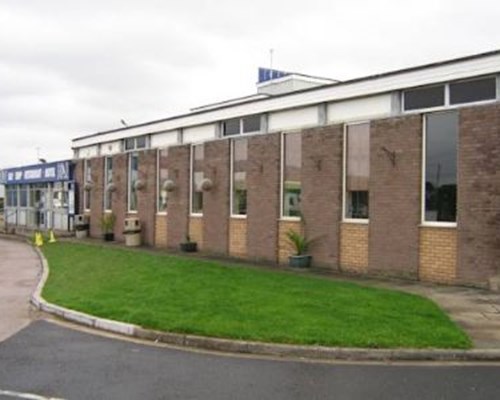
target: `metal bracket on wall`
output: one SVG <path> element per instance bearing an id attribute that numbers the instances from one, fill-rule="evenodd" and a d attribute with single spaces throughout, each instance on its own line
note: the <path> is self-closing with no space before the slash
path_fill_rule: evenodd
<path id="1" fill-rule="evenodd" d="M 389 150 L 387 147 L 383 146 L 381 148 L 385 153 L 388 157 L 391 162 L 392 166 L 395 167 L 396 163 L 396 152 L 394 151 Z"/>

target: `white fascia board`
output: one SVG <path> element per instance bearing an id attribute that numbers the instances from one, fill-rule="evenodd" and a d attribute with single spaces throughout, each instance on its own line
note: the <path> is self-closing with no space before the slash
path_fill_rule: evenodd
<path id="1" fill-rule="evenodd" d="M 204 112 L 188 114 L 162 121 L 149 123 L 145 125 L 128 128 L 113 132 L 96 135 L 72 140 L 72 148 L 78 148 L 94 144 L 161 131 L 171 130 L 216 122 L 222 120 L 247 115 L 294 108 L 326 102 L 330 102 L 388 92 L 419 86 L 484 75 L 492 74 L 500 72 L 500 53 L 487 56 L 449 64 L 439 65 L 377 77 L 352 81 L 300 92 L 277 96 L 257 101 L 235 105 L 230 107 Z"/>

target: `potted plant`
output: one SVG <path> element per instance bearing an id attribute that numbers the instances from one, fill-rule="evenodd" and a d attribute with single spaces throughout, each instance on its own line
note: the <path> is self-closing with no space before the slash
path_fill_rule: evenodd
<path id="1" fill-rule="evenodd" d="M 106 213 L 101 219 L 101 229 L 103 233 L 103 237 L 104 241 L 113 241 L 114 239 L 114 228 L 116 220 L 116 216 L 112 213 Z"/>
<path id="2" fill-rule="evenodd" d="M 125 242 L 126 246 L 130 246 L 135 247 L 141 245 L 141 226 L 138 218 L 125 218 L 125 228 L 123 233 L 125 238 Z"/>
<path id="3" fill-rule="evenodd" d="M 312 256 L 307 253 L 312 241 L 306 238 L 306 236 L 295 231 L 291 229 L 285 233 L 289 241 L 293 246 L 295 250 L 295 254 L 289 257 L 289 266 L 296 268 L 306 268 L 310 267 Z"/>
<path id="4" fill-rule="evenodd" d="M 80 223 L 75 225 L 75 235 L 77 239 L 83 239 L 87 237 L 88 236 L 89 224 L 87 223 Z"/>
<path id="5" fill-rule="evenodd" d="M 197 250 L 197 242 L 192 242 L 189 235 L 186 235 L 186 241 L 182 243 L 180 243 L 180 247 L 181 251 L 186 252 L 196 252 Z"/>

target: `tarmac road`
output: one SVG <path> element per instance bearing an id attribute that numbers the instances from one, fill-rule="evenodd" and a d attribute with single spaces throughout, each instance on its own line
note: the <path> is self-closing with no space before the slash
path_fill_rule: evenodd
<path id="1" fill-rule="evenodd" d="M 0 399 L 43 399 L 49 397 L 69 399 L 231 399 L 416 399 L 500 399 L 500 364 L 467 365 L 433 364 L 372 364 L 320 363 L 231 356 L 189 351 L 150 345 L 97 335 L 72 329 L 40 319 L 0 344 Z M 26 397 L 34 394 L 41 397 Z"/>

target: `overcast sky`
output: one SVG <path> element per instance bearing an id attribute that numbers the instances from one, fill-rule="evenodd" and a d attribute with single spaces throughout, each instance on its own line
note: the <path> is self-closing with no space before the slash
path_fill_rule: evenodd
<path id="1" fill-rule="evenodd" d="M 0 168 L 37 162 L 37 154 L 50 161 L 71 158 L 71 138 L 120 126 L 123 118 L 129 125 L 182 113 L 194 106 L 254 93 L 258 66 L 269 66 L 269 49 L 274 48 L 274 68 L 340 79 L 347 79 L 492 50 L 500 47 L 500 3 L 496 1 L 427 0 L 407 1 L 311 0 L 307 1 L 237 0 L 202 1 L 118 0 L 0 0 Z"/>

